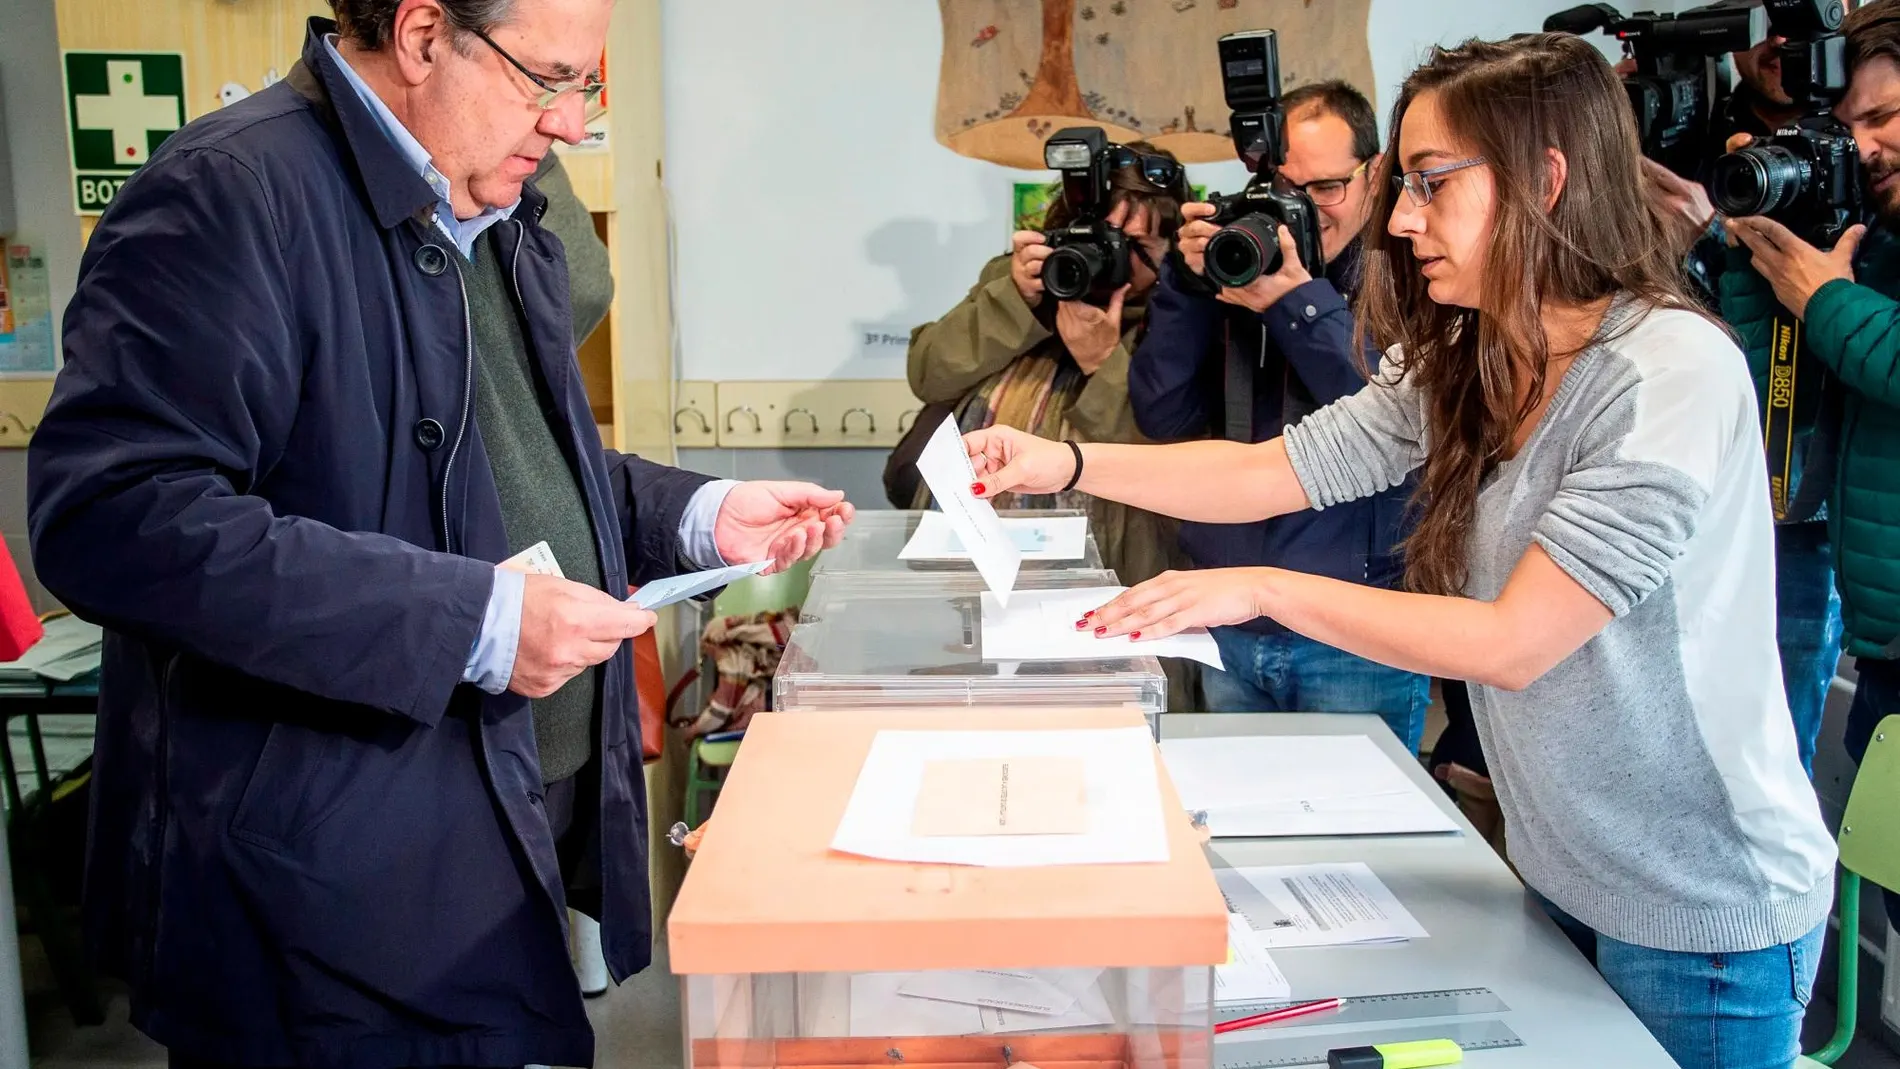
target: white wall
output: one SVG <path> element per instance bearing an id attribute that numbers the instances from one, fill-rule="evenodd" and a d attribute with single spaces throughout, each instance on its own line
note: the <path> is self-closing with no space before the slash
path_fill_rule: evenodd
<path id="1" fill-rule="evenodd" d="M 777 0 L 663 0 L 663 38 L 667 184 L 674 214 L 681 376 L 692 380 L 902 378 L 903 346 L 864 347 L 865 331 L 898 334 L 942 314 L 966 293 L 982 263 L 1007 245 L 1011 183 L 1046 179 L 955 155 L 933 137 L 941 30 L 938 5 L 927 0 L 842 0 L 790 4 Z M 1430 44 L 1538 30 L 1544 16 L 1577 0 L 1372 0 L 1369 37 L 1381 113 Z M 1190 178 L 1226 192 L 1245 182 L 1245 168 L 1228 163 L 1191 167 Z"/>

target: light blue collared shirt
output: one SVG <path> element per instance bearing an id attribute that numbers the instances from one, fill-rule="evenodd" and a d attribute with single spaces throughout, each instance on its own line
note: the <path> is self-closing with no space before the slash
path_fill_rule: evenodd
<path id="1" fill-rule="evenodd" d="M 381 129 L 439 197 L 432 221 L 469 261 L 475 242 L 489 227 L 511 217 L 517 205 L 486 209 L 468 220 L 457 220 L 452 207 L 449 181 L 433 165 L 430 154 L 338 52 L 334 36 L 325 38 L 325 47 Z M 525 574 L 498 568 L 481 629 L 466 661 L 463 679 L 490 693 L 503 693 L 512 677 L 519 644 Z M 717 549 L 715 531 L 718 514 L 736 481 L 719 479 L 698 489 L 685 508 L 678 535 L 679 553 L 685 561 L 703 570 L 728 565 Z"/>

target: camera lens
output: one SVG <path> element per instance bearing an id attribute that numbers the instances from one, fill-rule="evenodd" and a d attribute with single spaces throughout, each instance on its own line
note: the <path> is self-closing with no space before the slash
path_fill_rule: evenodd
<path id="1" fill-rule="evenodd" d="M 1714 165 L 1710 183 L 1716 207 L 1725 214 L 1733 216 L 1763 215 L 1793 204 L 1808 186 L 1811 174 L 1809 163 L 1781 145 L 1750 146 L 1723 156 Z"/>
<path id="2" fill-rule="evenodd" d="M 1085 298 L 1092 289 L 1094 280 L 1106 262 L 1100 248 L 1092 244 L 1077 244 L 1059 248 L 1045 259 L 1042 275 L 1046 292 L 1059 300 L 1076 300 Z"/>
<path id="3" fill-rule="evenodd" d="M 1247 286 L 1261 276 L 1278 272 L 1282 260 L 1276 222 L 1265 215 L 1256 213 L 1244 216 L 1233 224 L 1219 231 L 1209 239 L 1204 255 L 1205 273 L 1213 281 L 1222 287 L 1237 288 Z"/>

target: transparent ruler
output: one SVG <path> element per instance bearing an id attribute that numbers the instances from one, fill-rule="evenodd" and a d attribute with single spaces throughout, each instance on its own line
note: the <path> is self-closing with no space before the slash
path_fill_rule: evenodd
<path id="1" fill-rule="evenodd" d="M 1293 1019 L 1278 1025 L 1269 1025 L 1227 1034 L 1229 1039 L 1256 1033 L 1268 1033 L 1296 1028 L 1432 1018 L 1489 1015 L 1507 1012 L 1510 1008 L 1489 988 L 1463 988 L 1346 997 L 1344 1006 L 1337 1010 Z M 1302 1000 L 1221 1004 L 1216 1007 L 1215 1019 L 1218 1023 L 1302 1004 L 1313 1000 Z"/>

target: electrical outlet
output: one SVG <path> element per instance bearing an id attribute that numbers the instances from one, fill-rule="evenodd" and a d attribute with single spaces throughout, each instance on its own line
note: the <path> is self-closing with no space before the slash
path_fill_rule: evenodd
<path id="1" fill-rule="evenodd" d="M 676 406 L 672 417 L 674 445 L 678 448 L 712 448 L 719 444 L 717 425 L 718 404 L 717 400 L 718 384 L 708 381 L 683 381 L 676 384 Z"/>
<path id="2" fill-rule="evenodd" d="M 719 445 L 730 448 L 867 448 L 888 449 L 896 444 L 921 407 L 903 380 L 827 380 L 823 381 L 735 381 L 718 383 L 717 426 Z"/>

